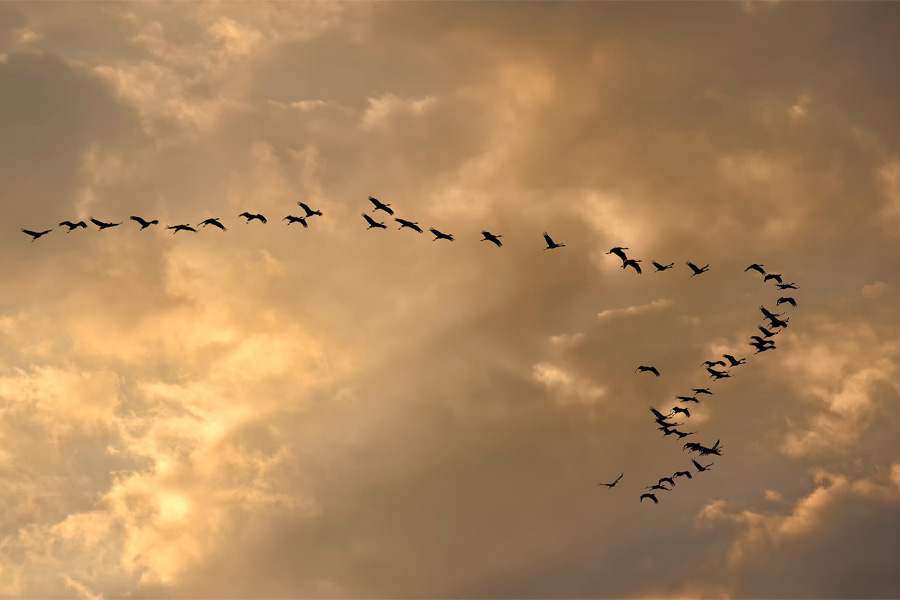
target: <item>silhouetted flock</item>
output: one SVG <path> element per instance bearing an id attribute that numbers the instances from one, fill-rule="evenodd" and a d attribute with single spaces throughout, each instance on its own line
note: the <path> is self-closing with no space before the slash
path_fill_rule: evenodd
<path id="1" fill-rule="evenodd" d="M 773 313 L 761 305 L 760 309 L 767 324 L 758 326 L 762 336 L 752 335 L 749 345 L 756 349 L 756 354 L 777 349 L 771 338 L 788 326 L 789 317 L 782 318 L 785 313 Z M 690 408 L 674 405 L 666 415 L 650 406 L 657 428 L 664 437 L 674 435 L 679 440 L 698 433 L 696 431 L 686 432 L 677 429 L 685 424 L 670 421 L 677 414 L 690 419 Z M 729 354 L 722 354 L 723 360 L 708 360 L 701 364 L 714 381 L 732 377 L 731 369 L 746 364 L 746 358 L 737 358 Z M 659 501 L 654 491 L 671 491 L 679 477 L 693 478 L 690 468 L 659 479 L 655 484 L 644 487 L 650 491 L 640 495 L 639 500 L 649 499 L 658 505 Z M 686 442 L 682 448 L 701 457 L 712 455 L 721 457 L 723 447 L 718 439 L 713 445 L 708 447 L 696 442 Z M 764 282 L 775 281 L 779 290 L 798 290 L 795 283 L 784 283 L 781 274 L 767 273 L 761 264 L 751 264 L 744 271 L 755 271 L 763 275 Z M 180 231 L 197 233 L 196 227 L 214 226 L 222 231 L 228 231 L 220 218 L 209 218 L 195 225 L 181 224 L 166 226 L 174 234 Z M 281 219 L 289 224 L 300 223 L 304 229 L 309 227 L 308 218 L 324 215 L 321 211 L 313 209 L 303 202 L 297 202 L 305 214 L 301 216 L 288 215 Z M 626 247 L 615 247 L 606 252 L 621 258 L 623 270 L 630 267 L 638 274 L 642 274 L 641 260 L 630 258 L 625 254 Z M 713 395 L 708 388 L 692 388 L 693 395 L 675 395 L 680 404 L 699 404 L 698 395 Z M 382 211 L 393 218 L 394 212 L 389 205 L 371 196 L 367 199 L 375 206 L 370 212 Z M 407 228 L 422 234 L 423 230 L 417 222 L 395 217 L 394 221 L 400 224 L 398 230 Z M 89 228 L 84 221 L 73 222 L 67 220 L 59 223 L 58 227 L 67 227 L 66 233 Z M 370 229 L 387 229 L 387 225 L 364 212 L 362 216 Z M 102 221 L 91 217 L 90 221 L 100 231 L 122 225 L 124 221 L 116 223 Z M 501 235 L 482 230 L 482 241 L 488 241 L 502 248 Z M 140 226 L 140 231 L 159 224 L 158 220 L 146 220 L 138 216 L 129 217 Z M 264 215 L 244 212 L 237 216 L 246 218 L 246 223 L 256 220 L 263 224 L 268 222 Z M 685 262 L 695 277 L 709 271 L 709 264 L 699 267 L 690 261 Z M 441 240 L 454 241 L 454 237 L 433 227 L 428 230 L 435 236 L 433 241 Z M 634 373 L 650 373 L 660 378 L 660 371 L 655 366 L 639 365 Z M 556 242 L 544 231 L 545 251 L 566 246 Z M 35 241 L 54 230 L 33 231 L 35 230 L 21 229 Z M 788 304 L 795 308 L 798 304 L 793 297 L 782 296 L 777 299 L 776 306 Z M 658 273 L 674 268 L 674 262 L 664 265 L 654 260 L 650 262 Z M 697 473 L 708 472 L 714 463 L 703 465 L 691 458 Z M 611 483 L 597 483 L 612 489 L 624 477 L 624 472 Z"/>
<path id="2" fill-rule="evenodd" d="M 775 343 L 770 339 L 788 326 L 789 317 L 783 317 L 785 313 L 774 313 L 761 305 L 760 310 L 767 323 L 758 327 L 763 336 L 751 336 L 749 345 L 756 349 L 756 354 L 776 349 Z M 654 415 L 655 423 L 664 437 L 673 435 L 679 440 L 698 433 L 695 431 L 687 432 L 677 429 L 685 424 L 670 421 L 677 414 L 688 420 L 691 416 L 689 407 L 674 405 L 666 415 L 651 406 L 649 411 Z M 723 354 L 721 359 L 704 361 L 701 365 L 714 381 L 732 377 L 731 369 L 746 364 L 746 358 L 737 358 L 730 354 Z M 661 478 L 656 483 L 643 488 L 651 491 L 640 494 L 639 501 L 648 499 L 656 504 L 660 503 L 655 491 L 671 491 L 675 486 L 677 477 L 694 478 L 689 468 Z M 682 449 L 700 456 L 722 456 L 721 440 L 717 439 L 711 447 L 695 442 L 685 442 Z M 781 274 L 766 273 L 762 264 L 752 264 L 743 271 L 756 271 L 763 275 L 764 282 L 774 280 L 779 290 L 798 289 L 795 283 L 784 284 Z M 607 254 L 616 254 L 622 261 L 622 270 L 631 267 L 641 275 L 640 260 L 629 258 L 625 253 L 626 247 L 614 247 Z M 713 395 L 709 387 L 703 388 L 692 388 L 693 395 L 675 395 L 680 404 L 699 404 L 698 395 Z M 657 377 L 662 374 L 654 365 L 639 365 L 634 373 L 650 373 Z M 691 277 L 708 272 L 710 266 L 699 267 L 689 261 L 685 262 L 693 273 Z M 714 463 L 703 465 L 695 459 L 690 460 L 698 473 L 709 471 Z M 792 297 L 781 296 L 775 305 L 788 304 L 795 308 L 798 302 Z M 658 273 L 673 268 L 674 262 L 664 265 L 656 261 L 651 261 Z M 624 477 L 624 472 L 612 483 L 598 483 L 598 485 L 612 488 Z"/>

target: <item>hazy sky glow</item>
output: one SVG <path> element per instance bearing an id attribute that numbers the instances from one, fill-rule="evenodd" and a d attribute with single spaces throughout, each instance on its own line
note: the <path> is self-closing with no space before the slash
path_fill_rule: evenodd
<path id="1" fill-rule="evenodd" d="M 0 597 L 144 598 L 633 597 L 785 598 L 900 597 L 896 539 L 900 539 L 900 83 L 900 3 L 572 3 L 21 3 L 0 3 L 0 271 Z M 701 443 L 726 445 L 712 470 L 659 495 L 660 505 L 637 502 L 644 487 L 691 465 L 681 443 L 657 432 L 649 406 L 665 411 L 693 386 L 714 387 L 684 426 Z M 789 327 L 776 338 L 778 350 L 754 356 L 747 341 L 781 293 L 745 267 L 755 261 L 799 284 Z M 106 231 L 57 229 L 33 243 L 19 229 L 48 229 L 65 219 L 126 220 L 132 214 L 161 221 L 144 232 L 132 221 Z M 372 194 L 427 231 L 365 231 Z M 727 351 L 749 360 L 730 379 L 711 383 L 700 364 Z M 228 229 L 173 234 L 162 227 L 220 216 Z M 300 200 L 324 211 L 305 229 L 282 221 Z M 639 276 L 606 251 L 624 245 L 646 270 Z M 479 241 L 482 228 L 503 235 L 503 248 Z M 433 242 L 428 227 L 455 234 L 456 242 Z M 268 216 L 267 226 L 237 218 L 244 210 Z M 543 230 L 567 247 L 544 252 Z M 672 271 L 651 273 L 650 260 L 676 264 Z M 640 364 L 656 365 L 663 375 L 633 374 Z M 686 259 L 711 269 L 691 279 Z M 624 473 L 615 489 L 596 487 Z"/>

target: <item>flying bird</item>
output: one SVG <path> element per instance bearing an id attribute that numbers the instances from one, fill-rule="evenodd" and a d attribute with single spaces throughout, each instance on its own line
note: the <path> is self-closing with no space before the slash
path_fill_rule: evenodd
<path id="1" fill-rule="evenodd" d="M 393 216 L 394 212 L 393 210 L 389 208 L 390 204 L 382 203 L 377 199 L 373 197 L 369 196 L 368 198 L 375 206 L 373 212 L 376 210 L 382 210 L 392 216 Z"/>
<path id="2" fill-rule="evenodd" d="M 67 220 L 60 223 L 59 224 L 60 227 L 64 226 L 68 227 L 68 231 L 65 233 L 68 233 L 77 228 L 87 228 L 85 221 L 80 221 L 76 223 Z"/>
<path id="3" fill-rule="evenodd" d="M 744 271 L 745 272 L 746 272 L 752 269 L 757 271 L 761 274 L 765 275 L 766 274 L 763 268 L 764 265 L 754 263 L 747 267 Z"/>
<path id="4" fill-rule="evenodd" d="M 710 361 L 708 360 L 701 364 L 701 366 L 712 367 L 716 365 L 726 366 L 725 362 L 720 360 L 718 361 Z"/>
<path id="5" fill-rule="evenodd" d="M 724 358 L 728 359 L 730 365 L 728 366 L 732 367 L 744 364 L 746 364 L 746 358 L 737 359 L 733 356 L 729 354 L 723 354 Z"/>
<path id="6" fill-rule="evenodd" d="M 430 228 L 429 231 L 435 235 L 434 241 L 441 239 L 449 240 L 450 242 L 454 241 L 452 234 L 445 234 L 434 228 Z"/>
<path id="7" fill-rule="evenodd" d="M 675 480 L 670 477 L 666 477 L 659 479 L 658 484 L 660 485 L 664 482 L 668 482 L 673 488 L 675 485 Z"/>
<path id="8" fill-rule="evenodd" d="M 288 225 L 299 222 L 304 228 L 308 228 L 308 225 L 304 217 L 300 217 L 289 215 L 282 220 L 288 220 Z"/>
<path id="9" fill-rule="evenodd" d="M 607 254 L 614 254 L 620 258 L 625 261 L 629 259 L 623 251 L 630 248 L 624 247 L 615 247 L 610 250 Z"/>
<path id="10" fill-rule="evenodd" d="M 689 402 L 698 403 L 699 405 L 699 400 L 695 397 L 680 396 L 676 396 L 676 400 L 677 399 L 681 402 Z"/>
<path id="11" fill-rule="evenodd" d="M 688 417 L 689 419 L 690 415 L 689 409 L 682 407 L 676 406 L 671 409 L 672 411 L 673 412 L 669 414 L 680 413 L 684 414 L 687 418 Z"/>
<path id="12" fill-rule="evenodd" d="M 621 480 L 624 474 L 623 472 L 614 482 L 610 483 L 598 483 L 598 486 L 606 486 L 611 489 L 612 488 Z"/>
<path id="13" fill-rule="evenodd" d="M 674 430 L 671 432 L 678 436 L 679 439 L 681 439 L 688 436 L 696 434 L 698 432 L 687 432 L 687 433 L 676 430 Z"/>
<path id="14" fill-rule="evenodd" d="M 769 323 L 771 327 L 786 328 L 789 321 L 789 316 L 783 320 L 773 317 L 769 319 Z"/>
<path id="15" fill-rule="evenodd" d="M 707 370 L 710 374 L 710 377 L 714 377 L 717 380 L 723 378 L 727 378 L 732 376 L 725 372 L 718 371 L 711 368 L 707 368 Z"/>
<path id="16" fill-rule="evenodd" d="M 667 265 L 663 265 L 655 261 L 651 261 L 651 262 L 654 266 L 656 268 L 656 272 L 660 272 L 673 268 L 674 264 L 674 262 L 671 263 Z"/>
<path id="17" fill-rule="evenodd" d="M 780 290 L 790 289 L 797 290 L 796 283 L 791 282 L 793 283 L 785 284 L 780 283 L 775 286 Z"/>
<path id="18" fill-rule="evenodd" d="M 405 227 L 410 228 L 420 233 L 423 233 L 422 229 L 418 227 L 418 222 L 412 222 L 399 218 L 395 218 L 395 221 L 401 224 L 400 228 L 398 230 Z"/>
<path id="19" fill-rule="evenodd" d="M 630 266 L 634 268 L 639 275 L 643 272 L 638 264 L 641 260 L 629 259 L 623 262 L 622 270 L 623 268 L 623 271 L 626 267 Z"/>
<path id="20" fill-rule="evenodd" d="M 779 317 L 784 315 L 784 313 L 772 313 L 765 308 L 765 307 L 761 305 L 760 309 L 765 318 L 771 320 L 772 318 Z"/>
<path id="21" fill-rule="evenodd" d="M 369 226 L 366 230 L 373 228 L 380 228 L 385 229 L 388 227 L 384 224 L 376 221 L 366 214 L 362 212 L 362 215 L 367 222 L 368 222 Z"/>
<path id="22" fill-rule="evenodd" d="M 312 210 L 307 204 L 298 201 L 297 204 L 306 212 L 305 217 L 307 218 L 313 216 L 322 216 L 322 212 L 319 210 Z"/>
<path id="23" fill-rule="evenodd" d="M 763 333 L 765 337 L 773 337 L 773 336 L 778 334 L 780 332 L 778 331 L 773 332 L 761 326 L 758 326 L 758 329 Z"/>
<path id="24" fill-rule="evenodd" d="M 37 239 L 44 235 L 49 233 L 53 230 L 51 229 L 39 232 L 28 230 L 23 228 L 21 231 L 32 237 L 32 243 Z"/>
<path id="25" fill-rule="evenodd" d="M 158 220 L 148 221 L 140 217 L 136 216 L 130 216 L 130 220 L 134 221 L 141 225 L 141 231 L 145 229 L 151 225 L 155 225 L 158 224 Z"/>
<path id="26" fill-rule="evenodd" d="M 255 219 L 260 221 L 265 224 L 267 220 L 263 215 L 259 214 L 252 214 L 248 212 L 244 212 L 237 216 L 245 217 L 247 220 L 246 222 L 248 225 L 250 221 Z"/>
<path id="27" fill-rule="evenodd" d="M 686 261 L 687 266 L 689 266 L 693 272 L 691 277 L 707 272 L 709 268 L 709 264 L 701 268 L 696 266 L 691 261 Z"/>
<path id="28" fill-rule="evenodd" d="M 709 465 L 703 466 L 699 464 L 696 460 L 692 459 L 691 461 L 694 465 L 697 468 L 698 472 L 704 472 L 711 469 L 709 468 L 715 463 L 710 463 Z"/>
<path id="29" fill-rule="evenodd" d="M 565 244 L 560 244 L 553 242 L 553 241 L 546 231 L 542 234 L 545 240 L 548 245 L 544 250 L 557 248 L 565 246 Z"/>
<path id="30" fill-rule="evenodd" d="M 198 232 L 194 228 L 190 226 L 185 224 L 179 225 L 166 227 L 166 229 L 173 229 L 173 235 L 179 231 L 183 231 Z"/>
<path id="31" fill-rule="evenodd" d="M 713 393 L 708 389 L 710 388 L 692 388 L 692 391 L 696 394 L 704 394 L 713 395 Z"/>
<path id="32" fill-rule="evenodd" d="M 493 243 L 499 247 L 503 246 L 502 245 L 498 238 L 502 237 L 502 235 L 494 235 L 487 231 L 482 231 L 483 237 L 482 241 L 489 241 Z"/>
<path id="33" fill-rule="evenodd" d="M 670 491 L 670 488 L 657 484 L 656 485 L 650 486 L 646 486 L 645 489 L 656 490 Z"/>
<path id="34" fill-rule="evenodd" d="M 778 283 L 782 283 L 782 278 L 781 274 L 779 274 L 769 273 L 764 276 L 764 281 L 774 280 Z"/>
<path id="35" fill-rule="evenodd" d="M 655 504 L 659 504 L 658 500 L 654 494 L 650 493 L 645 493 L 640 496 L 640 502 L 642 502 L 644 498 L 648 498 L 652 500 Z"/>
<path id="36" fill-rule="evenodd" d="M 781 305 L 779 304 L 788 303 L 794 307 L 798 306 L 794 298 L 790 297 L 781 297 L 777 300 L 776 305 Z"/>
<path id="37" fill-rule="evenodd" d="M 654 408 L 650 406 L 650 411 L 654 414 L 657 419 L 658 420 L 662 420 L 666 419 L 671 416 L 672 416 L 673 412 L 671 412 L 667 415 L 662 414 Z"/>
<path id="38" fill-rule="evenodd" d="M 688 479 L 692 479 L 692 474 L 688 471 L 679 471 L 673 474 L 673 478 L 682 476 L 686 476 Z"/>
<path id="39" fill-rule="evenodd" d="M 202 225 L 204 228 L 209 225 L 212 225 L 219 228 L 223 231 L 227 231 L 226 227 L 220 222 L 219 218 L 210 218 L 205 220 L 198 224 L 198 226 Z"/>
<path id="40" fill-rule="evenodd" d="M 655 376 L 659 377 L 660 375 L 658 370 L 653 366 L 646 366 L 640 365 L 635 371 L 635 373 L 639 372 L 643 373 L 644 372 L 652 372 Z"/>
<path id="41" fill-rule="evenodd" d="M 104 229 L 113 227 L 121 225 L 121 223 L 113 223 L 103 222 L 95 219 L 91 216 L 90 221 L 99 227 L 99 231 L 102 231 Z"/>

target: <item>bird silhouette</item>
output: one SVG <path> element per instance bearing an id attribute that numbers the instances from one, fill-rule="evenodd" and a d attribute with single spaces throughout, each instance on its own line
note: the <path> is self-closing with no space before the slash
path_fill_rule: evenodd
<path id="1" fill-rule="evenodd" d="M 650 407 L 650 411 L 654 414 L 658 421 L 659 420 L 663 420 L 673 415 L 671 411 L 668 415 L 664 415 L 652 407 Z"/>
<path id="2" fill-rule="evenodd" d="M 758 329 L 763 333 L 765 337 L 773 337 L 773 336 L 778 334 L 779 332 L 780 331 L 775 331 L 773 332 L 761 326 L 758 326 Z"/>
<path id="3" fill-rule="evenodd" d="M 638 264 L 641 260 L 629 259 L 623 262 L 622 270 L 629 266 L 634 268 L 639 275 L 643 272 Z"/>
<path id="4" fill-rule="evenodd" d="M 21 231 L 32 237 L 32 243 L 40 237 L 49 233 L 53 230 L 51 229 L 47 230 L 38 232 L 29 230 L 23 228 Z"/>
<path id="5" fill-rule="evenodd" d="M 179 231 L 183 231 L 198 232 L 195 228 L 185 224 L 180 224 L 182 225 L 170 226 L 165 229 L 173 229 L 173 235 Z"/>
<path id="6" fill-rule="evenodd" d="M 400 228 L 398 230 L 405 227 L 410 228 L 420 233 L 423 233 L 422 229 L 418 227 L 418 222 L 412 222 L 399 218 L 395 218 L 395 221 L 401 224 Z"/>
<path id="7" fill-rule="evenodd" d="M 494 235 L 487 231 L 482 231 L 483 237 L 482 241 L 489 241 L 493 243 L 498 247 L 501 247 L 502 245 L 498 238 L 502 237 L 502 235 Z"/>
<path id="8" fill-rule="evenodd" d="M 305 218 L 313 216 L 322 216 L 322 212 L 319 210 L 312 210 L 307 204 L 298 201 L 297 203 L 305 212 Z"/>
<path id="9" fill-rule="evenodd" d="M 635 371 L 635 373 L 639 372 L 643 373 L 644 372 L 652 372 L 655 376 L 659 377 L 660 375 L 659 371 L 653 366 L 648 366 L 640 365 Z"/>
<path id="10" fill-rule="evenodd" d="M 282 220 L 287 220 L 289 225 L 293 223 L 300 223 L 304 228 L 308 228 L 308 225 L 306 221 L 305 217 L 300 217 L 289 215 Z"/>
<path id="11" fill-rule="evenodd" d="M 688 408 L 681 407 L 677 406 L 676 406 L 671 409 L 672 411 L 671 415 L 672 414 L 677 413 L 685 414 L 684 415 L 689 418 L 690 417 L 690 413 Z"/>
<path id="12" fill-rule="evenodd" d="M 751 270 L 755 270 L 764 275 L 766 274 L 763 268 L 764 265 L 754 263 L 747 267 L 744 271 L 745 272 Z"/>
<path id="13" fill-rule="evenodd" d="M 781 305 L 779 304 L 788 303 L 794 307 L 798 306 L 794 298 L 790 297 L 781 297 L 777 300 L 776 305 Z"/>
<path id="14" fill-rule="evenodd" d="M 248 225 L 250 221 L 256 219 L 263 223 L 267 223 L 267 219 L 263 215 L 259 214 L 252 214 L 248 212 L 244 212 L 237 216 L 246 217 L 246 222 Z"/>
<path id="15" fill-rule="evenodd" d="M 667 482 L 673 487 L 675 486 L 675 482 L 673 478 L 669 477 L 665 477 L 660 479 L 659 479 L 658 483 L 660 486 L 663 482 Z"/>
<path id="16" fill-rule="evenodd" d="M 362 215 L 367 222 L 368 222 L 369 226 L 366 230 L 373 228 L 380 228 L 385 229 L 388 227 L 384 224 L 376 221 L 366 214 L 362 212 Z"/>
<path id="17" fill-rule="evenodd" d="M 99 227 L 99 231 L 102 231 L 104 229 L 113 227 L 121 225 L 121 223 L 113 223 L 103 222 L 95 219 L 91 216 L 90 221 Z"/>
<path id="18" fill-rule="evenodd" d="M 548 245 L 544 250 L 557 248 L 566 246 L 564 244 L 559 244 L 554 242 L 551 238 L 546 231 L 542 234 L 545 240 Z"/>
<path id="19" fill-rule="evenodd" d="M 767 351 L 776 349 L 776 346 L 774 344 L 770 345 L 758 344 L 760 343 L 752 342 L 749 344 L 757 349 L 756 355 L 757 354 Z"/>
<path id="20" fill-rule="evenodd" d="M 698 403 L 699 405 L 699 400 L 695 397 L 680 396 L 676 396 L 676 400 L 677 399 L 681 402 L 689 402 Z"/>
<path id="21" fill-rule="evenodd" d="M 729 373 L 716 371 L 711 369 L 706 369 L 710 372 L 710 377 L 716 380 L 724 378 L 730 378 L 731 376 Z"/>
<path id="22" fill-rule="evenodd" d="M 373 212 L 376 210 L 382 210 L 392 216 L 394 215 L 394 211 L 389 208 L 390 204 L 382 203 L 377 199 L 373 197 L 369 196 L 368 198 L 375 206 Z"/>
<path id="23" fill-rule="evenodd" d="M 452 234 L 445 234 L 434 228 L 430 228 L 429 231 L 435 235 L 435 237 L 433 241 L 437 241 L 439 239 L 443 239 L 451 241 L 454 241 Z"/>
<path id="24" fill-rule="evenodd" d="M 130 216 L 130 220 L 134 221 L 141 225 L 141 231 L 145 229 L 151 225 L 155 225 L 158 224 L 158 220 L 148 221 L 140 217 L 136 216 Z"/>
<path id="25" fill-rule="evenodd" d="M 226 227 L 220 222 L 219 218 L 210 218 L 205 220 L 198 224 L 198 226 L 202 225 L 204 228 L 209 225 L 212 225 L 222 230 L 223 231 L 227 231 Z"/>
<path id="26" fill-rule="evenodd" d="M 754 340 L 757 344 L 764 345 L 770 344 L 774 346 L 774 341 L 769 340 L 761 337 L 759 336 L 750 336 L 750 339 Z"/>
<path id="27" fill-rule="evenodd" d="M 737 359 L 733 356 L 729 354 L 723 354 L 723 357 L 727 359 L 730 363 L 730 367 L 746 364 L 746 358 Z"/>
<path id="28" fill-rule="evenodd" d="M 614 254 L 620 258 L 625 261 L 629 259 L 623 251 L 630 248 L 624 247 L 615 247 L 610 250 L 607 254 Z"/>
<path id="29" fill-rule="evenodd" d="M 703 466 L 699 464 L 696 460 L 692 459 L 691 461 L 697 469 L 698 472 L 704 472 L 710 470 L 710 467 L 715 463 L 710 463 L 709 465 Z"/>
<path id="30" fill-rule="evenodd" d="M 655 504 L 659 504 L 658 500 L 654 494 L 650 493 L 645 493 L 640 496 L 640 502 L 642 502 L 644 498 L 648 498 L 652 500 Z"/>
<path id="31" fill-rule="evenodd" d="M 687 266 L 689 266 L 693 272 L 691 277 L 707 272 L 709 268 L 708 264 L 702 268 L 698 267 L 691 262 L 690 261 L 686 261 Z"/>
<path id="32" fill-rule="evenodd" d="M 676 430 L 674 430 L 671 432 L 678 436 L 679 439 L 692 435 L 694 435 L 698 432 L 683 432 Z"/>
<path id="33" fill-rule="evenodd" d="M 692 479 L 692 474 L 688 471 L 679 471 L 673 474 L 673 478 L 678 477 L 685 476 L 689 479 Z"/>
<path id="34" fill-rule="evenodd" d="M 73 230 L 77 228 L 87 228 L 85 221 L 80 221 L 76 223 L 67 220 L 59 223 L 60 227 L 64 226 L 68 227 L 67 234 Z"/>
<path id="35" fill-rule="evenodd" d="M 708 360 L 701 364 L 701 366 L 712 367 L 716 365 L 726 366 L 725 362 L 720 360 L 718 361 L 710 361 Z"/>
<path id="36" fill-rule="evenodd" d="M 611 489 L 611 488 L 615 487 L 617 483 L 621 480 L 624 474 L 623 472 L 614 482 L 610 483 L 599 483 L 596 485 L 601 486 L 606 486 Z"/>
<path id="37" fill-rule="evenodd" d="M 654 266 L 656 268 L 656 272 L 660 272 L 673 268 L 674 264 L 674 262 L 671 263 L 667 265 L 663 265 L 655 261 L 651 261 L 651 262 Z"/>
<path id="38" fill-rule="evenodd" d="M 645 489 L 656 490 L 670 491 L 670 488 L 668 488 L 659 484 L 656 484 L 652 486 L 646 486 Z"/>
<path id="39" fill-rule="evenodd" d="M 760 309 L 762 313 L 766 319 L 770 319 L 782 316 L 785 314 L 783 313 L 773 313 L 769 311 L 763 306 L 761 304 Z"/>
<path id="40" fill-rule="evenodd" d="M 764 281 L 774 280 L 778 283 L 782 283 L 782 278 L 781 274 L 779 274 L 769 273 L 764 276 Z"/>
<path id="41" fill-rule="evenodd" d="M 692 388 L 692 391 L 696 394 L 704 394 L 713 395 L 713 393 L 708 389 L 710 388 Z"/>
<path id="42" fill-rule="evenodd" d="M 771 327 L 786 328 L 789 321 L 789 317 L 787 317 L 782 320 L 772 316 L 769 320 L 769 324 Z"/>
<path id="43" fill-rule="evenodd" d="M 780 283 L 775 286 L 780 290 L 790 289 L 797 290 L 796 283 L 791 282 L 793 283 L 786 284 Z"/>

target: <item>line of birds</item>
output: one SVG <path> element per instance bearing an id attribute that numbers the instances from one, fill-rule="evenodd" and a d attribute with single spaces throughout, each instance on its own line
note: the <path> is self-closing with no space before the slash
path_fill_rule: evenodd
<path id="1" fill-rule="evenodd" d="M 307 219 L 313 216 L 323 216 L 321 210 L 314 210 L 303 202 L 296 202 L 306 213 L 302 216 L 287 215 L 283 220 L 288 221 L 288 225 L 299 223 L 305 228 L 309 227 Z M 228 231 L 219 218 L 209 218 L 194 226 L 183 224 L 168 226 L 174 234 L 180 231 L 197 232 L 195 227 L 212 225 L 224 231 Z M 394 212 L 389 203 L 384 203 L 376 198 L 369 196 L 369 200 L 374 206 L 371 212 L 382 211 L 392 216 Z M 419 233 L 424 233 L 418 222 L 397 217 L 393 219 L 401 225 L 398 229 L 408 228 Z M 83 221 L 74 222 L 67 220 L 59 223 L 57 227 L 68 227 L 67 233 L 80 228 L 88 229 L 87 223 Z M 500 239 L 502 235 L 483 230 L 481 241 L 488 241 L 499 247 L 503 245 Z M 375 228 L 387 229 L 387 224 L 378 221 L 364 212 L 362 216 L 368 225 L 367 230 Z M 98 227 L 98 231 L 121 225 L 124 221 L 116 223 L 102 221 L 92 217 L 88 220 Z M 432 227 L 428 230 L 435 236 L 433 241 L 441 240 L 454 241 L 454 236 Z M 22 228 L 21 231 L 31 237 L 33 242 L 45 235 L 51 233 L 53 229 L 39 231 Z M 143 230 L 153 225 L 158 225 L 158 220 L 147 220 L 138 216 L 130 216 L 129 219 L 139 224 Z M 264 215 L 244 212 L 237 216 L 246 218 L 246 224 L 256 219 L 265 225 L 268 221 Z M 546 231 L 542 234 L 547 245 L 544 250 L 560 248 L 566 245 L 555 242 Z"/>
<path id="2" fill-rule="evenodd" d="M 775 349 L 775 343 L 769 339 L 788 326 L 789 317 L 782 318 L 784 313 L 773 313 L 761 305 L 760 309 L 767 322 L 767 327 L 757 326 L 763 336 L 751 336 L 750 346 L 757 348 L 756 354 Z M 677 405 L 671 408 L 668 414 L 664 414 L 651 406 L 650 411 L 654 416 L 657 427 L 664 437 L 675 435 L 679 440 L 692 435 L 697 435 L 697 431 L 685 432 L 676 428 L 685 424 L 669 421 L 677 414 L 690 418 L 690 408 Z M 738 358 L 731 354 L 722 354 L 723 359 L 707 360 L 700 364 L 714 380 L 730 378 L 732 368 L 746 364 L 746 358 Z M 654 491 L 669 491 L 675 487 L 677 477 L 686 477 L 692 479 L 691 471 L 677 471 L 674 475 L 661 478 L 654 484 L 643 488 L 651 491 L 640 494 L 639 501 L 649 499 L 655 504 L 660 503 Z M 721 457 L 723 448 L 719 439 L 711 446 L 705 446 L 697 442 L 686 442 L 683 446 L 683 450 L 697 453 L 699 457 L 712 455 Z M 780 274 L 766 273 L 763 265 L 754 263 L 746 268 L 745 272 L 752 270 L 759 272 L 764 276 L 764 281 L 774 280 L 778 289 L 798 289 L 796 283 L 785 284 Z M 623 253 L 629 248 L 617 247 L 610 250 L 607 254 L 615 254 L 623 260 L 623 269 L 630 265 L 640 274 L 639 260 L 630 259 Z M 692 388 L 693 396 L 676 395 L 676 399 L 681 403 L 690 403 L 699 404 L 698 394 L 713 395 L 712 391 L 708 388 Z M 651 373 L 659 378 L 661 372 L 653 365 L 639 365 L 634 373 Z M 691 461 L 698 473 L 708 471 L 714 463 L 703 465 L 692 458 Z M 798 305 L 793 297 L 780 297 L 776 304 L 789 304 L 794 307 Z M 709 264 L 702 268 L 687 262 L 694 272 L 693 276 L 708 271 Z M 612 489 L 624 477 L 624 472 L 612 483 L 597 483 Z M 673 264 L 665 265 L 652 261 L 658 272 L 672 268 Z M 721 367 L 726 370 L 720 370 L 713 367 Z M 672 487 L 665 487 L 666 482 Z"/>
<path id="3" fill-rule="evenodd" d="M 630 266 L 635 270 L 637 274 L 642 274 L 642 270 L 639 264 L 642 260 L 629 258 L 624 251 L 630 249 L 627 247 L 614 247 L 605 254 L 613 254 L 619 257 L 623 261 L 622 268 L 623 270 Z M 686 265 L 691 269 L 692 273 L 691 277 L 708 272 L 709 268 L 709 264 L 699 267 L 690 261 L 686 261 Z M 661 272 L 674 268 L 674 262 L 664 265 L 652 259 L 651 263 L 656 268 L 655 272 Z"/>

